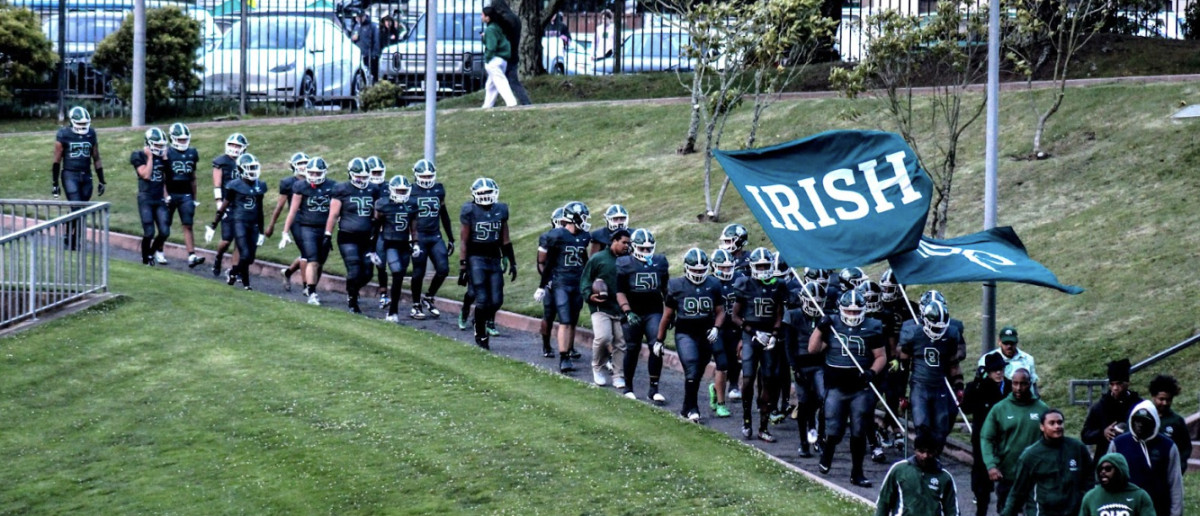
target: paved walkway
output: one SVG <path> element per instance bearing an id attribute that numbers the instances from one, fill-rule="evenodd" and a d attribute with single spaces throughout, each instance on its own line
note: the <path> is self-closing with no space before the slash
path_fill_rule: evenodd
<path id="1" fill-rule="evenodd" d="M 892 462 L 901 458 L 902 450 L 888 450 L 889 463 L 879 464 L 866 460 L 865 475 L 875 483 L 875 488 L 865 489 L 849 484 L 849 446 L 843 442 L 838 448 L 831 473 L 827 476 L 818 474 L 817 458 L 802 459 L 798 455 L 799 433 L 795 421 L 789 420 L 770 429 L 778 442 L 768 443 L 756 439 L 744 440 L 741 435 L 741 406 L 735 402 L 730 405 L 733 418 L 716 418 L 707 406 L 707 380 L 702 383 L 701 398 L 702 424 L 755 447 L 784 463 L 809 473 L 812 478 L 826 481 L 832 488 L 872 502 L 877 498 L 879 486 Z M 542 358 L 540 336 L 534 333 L 501 327 L 501 335 L 491 339 L 491 348 L 494 353 L 557 372 L 557 359 Z M 408 304 L 401 303 L 401 324 L 474 345 L 471 330 L 462 331 L 457 328 L 457 314 L 444 310 L 440 319 L 412 320 L 407 317 Z M 665 366 L 659 389 L 669 400 L 662 408 L 672 414 L 678 414 L 682 405 L 684 379 L 681 370 Z M 255 277 L 252 285 L 257 292 L 297 302 L 306 302 L 296 286 L 291 293 L 285 290 L 275 268 L 264 268 L 265 276 Z M 960 511 L 973 514 L 974 508 L 969 479 L 969 466 L 950 458 L 944 458 L 943 463 L 952 474 L 958 486 Z M 211 273 L 211 256 L 209 262 L 194 269 L 188 269 L 181 258 L 173 258 L 166 268 L 216 281 Z M 579 381 L 591 382 L 589 346 L 578 346 L 584 357 L 576 362 L 580 370 L 569 375 Z M 645 359 L 639 361 L 634 390 L 641 402 L 645 402 L 648 385 Z M 115 233 L 111 257 L 140 264 L 138 252 L 121 248 L 122 244 Z M 321 295 L 323 305 L 332 310 L 346 310 L 346 296 L 324 291 Z M 386 313 L 379 308 L 376 298 L 364 296 L 362 303 L 365 318 L 382 319 Z M 239 285 L 231 288 L 231 295 L 256 295 L 245 292 Z M 374 285 L 363 289 L 363 294 L 373 294 L 376 289 Z M 168 256 L 183 252 L 168 250 Z M 621 394 L 612 390 L 614 397 Z M 757 413 L 754 419 L 757 429 Z M 132 243 L 138 239 L 128 238 Z"/>

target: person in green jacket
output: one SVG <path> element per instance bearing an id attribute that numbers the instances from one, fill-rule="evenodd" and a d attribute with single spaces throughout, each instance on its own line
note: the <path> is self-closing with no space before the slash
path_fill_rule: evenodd
<path id="1" fill-rule="evenodd" d="M 1016 516 L 1024 506 L 1026 515 L 1052 516 L 1074 516 L 1078 513 L 1083 494 L 1094 486 L 1092 457 L 1090 450 L 1078 440 L 1064 436 L 1064 416 L 1058 409 L 1049 409 L 1042 414 L 1040 425 L 1042 439 L 1022 451 L 1018 461 L 1014 485 L 1000 516 Z"/>
<path id="2" fill-rule="evenodd" d="M 915 455 L 892 465 L 883 482 L 876 505 L 875 516 L 957 516 L 959 512 L 957 502 L 957 490 L 953 477 L 943 469 L 938 459 L 942 448 L 935 436 L 923 426 L 914 441 Z"/>
<path id="3" fill-rule="evenodd" d="M 980 438 L 981 453 L 991 480 L 996 482 L 997 512 L 1002 511 L 1016 476 L 1017 464 L 1021 453 L 1029 446 L 1041 438 L 1040 424 L 1042 415 L 1050 408 L 1032 393 L 1029 372 L 1022 368 L 1014 372 L 1011 382 L 1012 393 L 993 407 L 983 425 Z"/>
<path id="4" fill-rule="evenodd" d="M 484 68 L 487 75 L 487 80 L 485 86 L 485 99 L 482 107 L 486 109 L 494 106 L 497 95 L 501 96 L 508 107 L 515 106 L 517 102 L 506 76 L 507 62 L 513 53 L 507 38 L 498 24 L 491 22 L 496 15 L 496 9 L 490 5 L 483 8 L 481 18 L 485 26 L 483 38 L 484 46 Z"/>
<path id="5" fill-rule="evenodd" d="M 1129 482 L 1129 468 L 1124 456 L 1118 453 L 1109 453 L 1101 457 L 1096 467 L 1096 473 L 1100 483 L 1084 496 L 1077 516 L 1157 516 L 1151 498 L 1144 490 Z"/>
<path id="6" fill-rule="evenodd" d="M 592 348 L 592 367 L 594 375 L 600 375 L 610 357 L 613 369 L 613 386 L 621 390 L 625 389 L 624 372 L 625 342 L 621 322 L 623 314 L 616 301 L 617 275 L 616 259 L 629 252 L 630 233 L 622 228 L 614 233 L 608 248 L 592 255 L 588 260 L 581 274 L 580 287 L 582 295 L 587 302 L 591 316 L 594 337 Z M 603 280 L 605 292 L 593 292 L 593 284 L 598 280 Z M 574 369 L 569 359 L 564 362 L 569 368 L 560 363 L 560 370 L 565 373 Z"/>

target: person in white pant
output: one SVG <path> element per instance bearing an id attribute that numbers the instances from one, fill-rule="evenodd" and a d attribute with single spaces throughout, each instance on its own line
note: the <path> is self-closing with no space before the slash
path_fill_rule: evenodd
<path id="1" fill-rule="evenodd" d="M 481 18 L 486 26 L 484 34 L 484 68 L 487 74 L 487 79 L 485 89 L 485 99 L 482 107 L 486 109 L 494 106 L 497 94 L 503 98 L 506 106 L 515 106 L 517 102 L 506 77 L 507 60 L 511 57 L 511 47 L 501 28 L 490 20 L 496 15 L 495 9 L 490 5 L 483 8 Z"/>

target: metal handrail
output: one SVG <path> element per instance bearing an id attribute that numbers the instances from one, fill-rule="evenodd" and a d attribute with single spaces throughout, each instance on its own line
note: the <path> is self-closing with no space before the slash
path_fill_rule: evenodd
<path id="1" fill-rule="evenodd" d="M 1069 383 L 1069 398 L 1072 405 L 1090 406 L 1095 398 L 1095 391 L 1101 390 L 1108 385 L 1107 380 L 1099 379 L 1080 380 L 1072 379 Z M 1200 342 L 1200 334 L 1190 337 L 1131 366 L 1130 373 L 1136 373 Z M 1086 387 L 1087 395 L 1077 395 L 1077 389 Z"/>
<path id="2" fill-rule="evenodd" d="M 0 199 L 0 328 L 29 319 L 35 319 L 47 310 L 73 302 L 93 293 L 107 291 L 110 203 L 58 201 L 39 201 Z"/>

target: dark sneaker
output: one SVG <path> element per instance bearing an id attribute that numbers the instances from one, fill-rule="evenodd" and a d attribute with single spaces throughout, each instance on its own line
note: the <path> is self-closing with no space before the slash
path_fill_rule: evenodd
<path id="1" fill-rule="evenodd" d="M 885 463 L 887 460 L 887 458 L 883 451 L 881 447 L 876 447 L 872 449 L 871 458 L 872 462 L 879 463 Z"/>
<path id="2" fill-rule="evenodd" d="M 743 425 L 741 432 L 743 437 L 747 439 L 749 439 L 752 435 L 752 429 L 751 425 Z"/>
<path id="3" fill-rule="evenodd" d="M 545 358 L 555 358 L 556 356 L 555 352 L 550 348 L 543 348 L 542 356 Z"/>
<path id="4" fill-rule="evenodd" d="M 777 440 L 772 434 L 765 430 L 761 430 L 759 435 L 759 439 L 765 442 L 772 443 L 776 442 Z"/>
<path id="5" fill-rule="evenodd" d="M 869 480 L 864 477 L 852 477 L 851 484 L 859 487 L 866 488 L 873 488 L 873 483 Z"/>
<path id="6" fill-rule="evenodd" d="M 577 351 L 573 348 L 568 351 L 568 356 L 573 359 L 578 359 L 582 358 L 582 355 Z"/>

